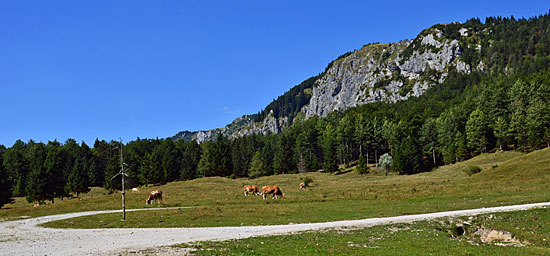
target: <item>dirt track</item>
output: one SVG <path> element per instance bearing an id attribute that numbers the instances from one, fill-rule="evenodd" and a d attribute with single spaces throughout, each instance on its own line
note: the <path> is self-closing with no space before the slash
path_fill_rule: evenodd
<path id="1" fill-rule="evenodd" d="M 0 222 L 0 255 L 101 255 L 118 254 L 129 251 L 135 251 L 181 243 L 196 241 L 238 239 L 256 236 L 282 234 L 302 231 L 344 227 L 365 227 L 395 223 L 401 223 L 445 217 L 476 215 L 485 213 L 524 210 L 539 207 L 550 206 L 550 202 L 542 203 L 485 208 L 390 217 L 318 223 L 262 226 L 230 227 L 198 228 L 158 228 L 136 229 L 132 228 L 116 229 L 55 229 L 38 227 L 37 224 L 68 218 L 104 213 L 120 212 L 121 211 L 100 211 L 75 213 L 55 215 L 14 221 Z"/>

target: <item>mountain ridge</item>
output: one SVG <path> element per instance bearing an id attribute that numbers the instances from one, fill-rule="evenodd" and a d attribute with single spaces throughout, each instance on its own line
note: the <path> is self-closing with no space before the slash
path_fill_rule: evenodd
<path id="1" fill-rule="evenodd" d="M 437 24 L 423 30 L 413 39 L 390 43 L 373 43 L 365 45 L 360 49 L 343 54 L 328 64 L 325 70 L 317 76 L 310 77 L 300 84 L 295 86 L 272 102 L 262 111 L 256 114 L 244 115 L 223 127 L 205 131 L 181 132 L 171 138 L 175 139 L 194 140 L 200 143 L 209 140 L 214 140 L 219 136 L 234 138 L 252 134 L 261 134 L 278 133 L 297 120 L 319 116 L 323 117 L 332 112 L 375 102 L 386 102 L 393 103 L 422 95 L 430 88 L 445 81 L 450 72 L 470 73 L 487 71 L 486 62 L 482 56 L 485 49 L 493 46 L 482 39 L 491 32 L 491 18 L 487 18 L 485 25 L 475 18 L 463 23 L 456 22 L 445 24 Z"/>

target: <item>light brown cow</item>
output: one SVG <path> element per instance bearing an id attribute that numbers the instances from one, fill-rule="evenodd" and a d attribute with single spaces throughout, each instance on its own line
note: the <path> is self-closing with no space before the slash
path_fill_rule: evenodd
<path id="1" fill-rule="evenodd" d="M 276 186 L 272 185 L 262 186 L 262 195 L 264 200 L 268 199 L 267 198 L 267 194 L 273 194 L 273 198 L 277 199 L 277 196 L 283 197 L 284 195 L 280 189 Z"/>
<path id="2" fill-rule="evenodd" d="M 147 199 L 146 200 L 146 205 L 149 205 L 153 203 L 153 201 L 157 202 L 158 203 L 162 203 L 162 191 L 158 190 L 154 190 L 156 191 L 151 191 Z"/>
<path id="3" fill-rule="evenodd" d="M 255 196 L 260 194 L 260 192 L 257 186 L 255 185 L 244 185 L 244 195 L 247 196 L 251 193 Z"/>
<path id="4" fill-rule="evenodd" d="M 138 188 L 132 188 L 131 191 L 133 193 L 139 193 L 140 192 Z"/>
<path id="5" fill-rule="evenodd" d="M 303 182 L 299 184 L 300 189 L 305 189 L 306 187 L 305 182 L 304 184 Z"/>

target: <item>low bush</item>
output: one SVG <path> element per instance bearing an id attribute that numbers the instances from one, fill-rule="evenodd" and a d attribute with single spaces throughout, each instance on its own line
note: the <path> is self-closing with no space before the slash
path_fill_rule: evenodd
<path id="1" fill-rule="evenodd" d="M 477 173 L 481 172 L 482 169 L 478 166 L 471 165 L 467 167 L 464 171 L 464 172 L 470 176 Z"/>

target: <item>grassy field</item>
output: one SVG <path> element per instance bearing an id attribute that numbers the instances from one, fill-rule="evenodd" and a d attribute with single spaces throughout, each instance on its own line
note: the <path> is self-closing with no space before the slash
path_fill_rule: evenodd
<path id="1" fill-rule="evenodd" d="M 193 248 L 196 255 L 443 255 L 550 255 L 550 209 L 536 209 L 534 210 L 481 215 L 471 218 L 466 217 L 456 218 L 444 218 L 431 221 L 421 221 L 410 224 L 398 224 L 379 226 L 356 230 L 329 230 L 322 232 L 304 232 L 292 235 L 256 237 L 247 239 L 218 242 L 203 242 L 178 245 L 178 247 Z M 488 241 L 491 237 L 486 235 L 488 230 L 503 234 L 492 241 Z M 456 226 L 464 227 L 465 233 L 460 236 Z"/>
<path id="2" fill-rule="evenodd" d="M 51 227 L 89 228 L 104 227 L 172 227 L 229 226 L 315 222 L 411 214 L 537 202 L 550 201 L 550 150 L 546 149 L 525 155 L 515 152 L 502 152 L 482 155 L 467 161 L 439 168 L 431 172 L 401 176 L 393 175 L 385 176 L 374 174 L 361 176 L 352 171 L 339 175 L 319 173 L 280 175 L 255 179 L 232 179 L 212 177 L 173 183 L 158 187 L 140 188 L 141 194 L 127 192 L 127 208 L 194 206 L 188 209 L 136 212 L 127 213 L 127 221 L 122 222 L 119 214 L 107 214 L 64 220 L 46 224 Z M 78 211 L 116 209 L 120 208 L 120 193 L 106 194 L 104 190 L 98 188 L 83 196 L 84 200 L 71 199 L 37 207 L 33 207 L 20 198 L 0 210 L 0 219 L 14 219 L 23 216 L 37 216 Z M 270 184 L 278 185 L 286 195 L 282 200 L 263 200 L 259 197 L 244 197 L 242 189 L 243 184 L 255 184 L 259 186 Z M 163 205 L 145 206 L 144 202 L 148 191 L 159 188 L 165 192 Z M 306 190 L 299 190 L 300 179 L 306 176 L 313 178 L 313 184 Z M 463 172 L 471 164 L 482 168 L 482 172 L 469 176 Z"/>

